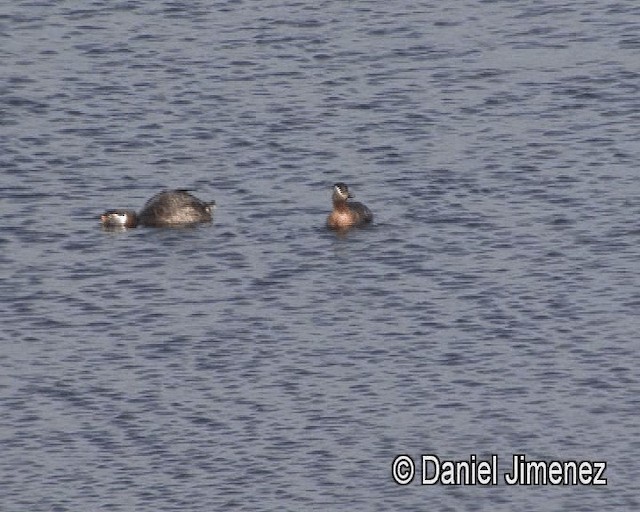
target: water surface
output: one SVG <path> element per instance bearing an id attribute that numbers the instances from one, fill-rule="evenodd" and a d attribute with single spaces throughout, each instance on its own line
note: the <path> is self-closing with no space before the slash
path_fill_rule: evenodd
<path id="1" fill-rule="evenodd" d="M 3 71 L 0 80 L 1 318 L 2 510 L 381 510 L 638 510 L 639 275 L 638 173 L 640 131 L 638 7 L 632 2 L 336 2 L 96 2 L 81 5 L 14 2 L 0 9 Z M 507 471 L 516 452 L 538 460 L 606 460 L 607 487 L 461 486 L 398 486 L 390 476 L 395 455 L 435 454 L 444 459 L 487 459 L 495 453 Z M 164 187 L 185 187 L 218 204 L 213 224 L 190 229 L 104 232 L 97 223 L 104 208 L 138 207 Z M 333 182 L 344 181 L 377 215 L 374 226 L 339 237 L 324 228 Z"/>

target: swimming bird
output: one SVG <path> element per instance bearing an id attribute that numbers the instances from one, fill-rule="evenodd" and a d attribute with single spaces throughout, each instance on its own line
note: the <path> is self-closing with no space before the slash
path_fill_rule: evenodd
<path id="1" fill-rule="evenodd" d="M 163 227 L 172 227 L 190 225 L 212 221 L 212 210 L 215 206 L 215 201 L 206 203 L 197 198 L 184 189 L 164 190 L 150 198 L 139 213 L 129 209 L 116 209 L 108 210 L 101 215 L 101 222 L 104 227 L 134 228 L 138 226 Z"/>
<path id="2" fill-rule="evenodd" d="M 348 199 L 355 197 L 349 191 L 348 186 L 344 183 L 340 182 L 333 185 L 333 192 L 332 197 L 333 209 L 327 219 L 327 226 L 332 229 L 339 230 L 370 223 L 373 219 L 373 215 L 369 208 L 360 202 L 348 202 Z"/>

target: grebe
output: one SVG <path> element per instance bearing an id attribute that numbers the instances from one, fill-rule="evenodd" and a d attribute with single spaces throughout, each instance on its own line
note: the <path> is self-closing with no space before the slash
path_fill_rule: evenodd
<path id="1" fill-rule="evenodd" d="M 369 208 L 363 204 L 358 202 L 348 202 L 347 199 L 355 197 L 349 191 L 348 186 L 344 183 L 334 183 L 332 198 L 333 206 L 333 210 L 327 219 L 327 227 L 338 230 L 369 223 L 373 220 L 373 215 Z"/>
<path id="2" fill-rule="evenodd" d="M 101 217 L 101 221 L 104 227 L 110 227 L 133 228 L 137 226 L 163 227 L 182 226 L 212 221 L 212 209 L 216 202 L 205 203 L 183 189 L 176 190 L 166 190 L 157 194 L 147 201 L 142 210 L 137 215 L 135 211 L 128 209 L 119 209 L 107 210 Z"/>

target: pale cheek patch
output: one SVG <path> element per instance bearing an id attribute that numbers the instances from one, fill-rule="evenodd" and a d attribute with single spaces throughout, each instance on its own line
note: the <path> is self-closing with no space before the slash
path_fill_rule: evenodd
<path id="1" fill-rule="evenodd" d="M 108 223 L 116 225 L 119 225 L 124 226 L 126 223 L 127 218 L 126 215 L 121 215 L 113 214 L 115 215 L 110 215 L 108 219 Z"/>

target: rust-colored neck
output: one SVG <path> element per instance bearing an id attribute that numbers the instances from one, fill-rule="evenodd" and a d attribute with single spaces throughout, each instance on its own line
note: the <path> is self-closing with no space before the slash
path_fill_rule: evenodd
<path id="1" fill-rule="evenodd" d="M 334 196 L 333 199 L 333 207 L 335 211 L 339 211 L 341 212 L 345 211 L 349 211 L 348 205 L 346 199 L 343 198 L 339 196 Z"/>

